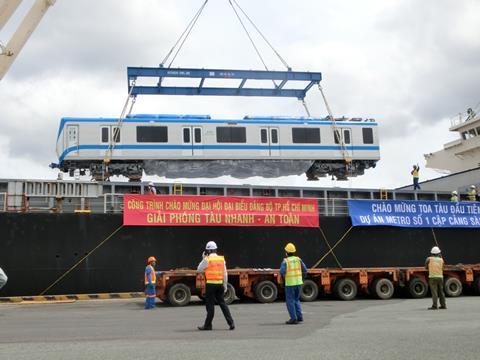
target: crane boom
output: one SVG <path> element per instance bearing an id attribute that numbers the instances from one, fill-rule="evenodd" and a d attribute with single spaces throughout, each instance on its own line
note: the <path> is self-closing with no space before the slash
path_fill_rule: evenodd
<path id="1" fill-rule="evenodd" d="M 36 28 L 49 8 L 55 4 L 56 0 L 36 0 L 11 38 L 3 50 L 0 54 L 0 80 L 2 79 L 28 40 L 30 36 Z M 3 0 L 0 4 L 0 30 L 11 16 L 22 0 Z"/>

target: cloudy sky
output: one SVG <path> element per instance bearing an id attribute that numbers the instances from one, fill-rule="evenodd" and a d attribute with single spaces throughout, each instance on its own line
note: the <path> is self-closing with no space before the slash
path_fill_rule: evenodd
<path id="1" fill-rule="evenodd" d="M 410 168 L 415 163 L 424 164 L 423 154 L 438 150 L 456 135 L 448 132 L 450 118 L 479 102 L 480 58 L 480 2 L 475 0 L 366 0 L 362 1 L 290 0 L 237 0 L 295 71 L 322 71 L 322 83 L 335 117 L 373 117 L 380 123 L 381 159 L 375 169 L 368 170 L 364 176 L 345 182 L 335 182 L 327 179 L 314 183 L 305 181 L 304 177 L 292 177 L 269 180 L 256 178 L 237 180 L 222 177 L 220 182 L 359 187 L 396 187 L 411 183 Z M 127 93 L 126 66 L 157 66 L 166 54 L 204 0 L 58 0 L 54 7 L 49 11 L 0 85 L 0 178 L 56 178 L 56 171 L 48 169 L 48 163 L 56 161 L 55 140 L 59 121 L 62 116 L 108 117 L 119 115 Z M 191 35 L 173 65 L 181 67 L 263 69 L 261 64 L 236 18 L 227 0 L 210 0 Z M 298 99 L 179 97 L 139 97 L 134 109 L 135 113 L 173 113 L 210 114 L 214 116 L 241 117 L 248 114 L 263 115 L 306 115 Z M 34 0 L 26 0 L 9 23 L 0 33 L 0 42 L 6 43 L 19 19 Z M 326 111 L 318 90 L 312 89 L 306 99 L 313 115 L 325 117 Z M 262 44 L 261 49 L 271 69 L 283 70 L 281 63 Z M 421 173 L 422 180 L 439 176 L 435 171 L 424 169 Z"/>

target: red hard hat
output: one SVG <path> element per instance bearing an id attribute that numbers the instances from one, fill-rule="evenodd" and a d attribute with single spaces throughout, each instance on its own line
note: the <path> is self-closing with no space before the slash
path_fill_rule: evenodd
<path id="1" fill-rule="evenodd" d="M 148 259 L 148 263 L 150 263 L 157 260 L 156 259 L 156 258 L 152 256 L 151 255 Z"/>

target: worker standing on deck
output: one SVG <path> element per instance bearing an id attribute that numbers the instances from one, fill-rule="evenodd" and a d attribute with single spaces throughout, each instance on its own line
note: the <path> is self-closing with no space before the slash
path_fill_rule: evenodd
<path id="1" fill-rule="evenodd" d="M 477 194 L 476 191 L 476 187 L 475 185 L 471 185 L 469 190 L 468 193 L 467 197 L 469 201 L 476 201 Z"/>
<path id="2" fill-rule="evenodd" d="M 419 185 L 419 171 L 420 169 L 418 163 L 417 165 L 413 165 L 413 171 L 412 169 L 411 174 L 413 177 L 413 190 L 419 190 L 421 189 Z"/>
<path id="3" fill-rule="evenodd" d="M 224 299 L 224 294 L 227 290 L 228 282 L 228 277 L 226 263 L 224 257 L 217 255 L 217 244 L 213 241 L 209 241 L 206 245 L 202 260 L 198 266 L 197 270 L 205 273 L 206 282 L 205 299 L 207 315 L 203 326 L 198 326 L 198 330 L 212 330 L 212 323 L 214 316 L 215 306 L 215 302 L 219 305 L 228 324 L 230 330 L 234 330 L 235 328 L 234 322 L 229 309 Z"/>
<path id="4" fill-rule="evenodd" d="M 1 267 L 0 270 L 0 290 L 7 282 L 8 278 L 4 271 L 3 271 Z"/>
<path id="5" fill-rule="evenodd" d="M 156 189 L 153 182 L 151 180 L 148 184 L 147 189 L 147 194 L 150 195 L 156 195 L 157 193 Z"/>
<path id="6" fill-rule="evenodd" d="M 450 201 L 453 202 L 457 202 L 459 201 L 458 192 L 456 191 L 452 191 Z"/>
<path id="7" fill-rule="evenodd" d="M 300 301 L 300 294 L 303 282 L 303 278 L 307 275 L 307 268 L 301 259 L 295 255 L 296 251 L 294 244 L 288 243 L 285 247 L 286 257 L 283 261 L 280 268 L 280 273 L 284 279 L 285 283 L 285 288 L 286 304 L 290 317 L 286 324 L 296 324 L 303 321 L 303 316 Z"/>
<path id="8" fill-rule="evenodd" d="M 155 273 L 156 258 L 152 256 L 148 257 L 147 265 L 145 271 L 145 295 L 146 293 L 145 309 L 151 309 L 155 308 L 156 286 L 156 271 Z"/>
<path id="9" fill-rule="evenodd" d="M 438 246 L 434 246 L 431 250 L 431 255 L 426 259 L 425 266 L 428 270 L 429 275 L 429 284 L 432 296 L 432 306 L 427 309 L 432 310 L 438 310 L 438 296 L 440 299 L 440 309 L 447 309 L 444 291 L 443 277 L 444 261 L 441 255 L 441 251 Z"/>

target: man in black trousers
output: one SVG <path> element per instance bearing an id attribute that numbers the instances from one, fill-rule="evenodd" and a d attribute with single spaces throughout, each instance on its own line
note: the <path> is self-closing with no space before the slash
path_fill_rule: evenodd
<path id="1" fill-rule="evenodd" d="M 227 290 L 228 280 L 228 276 L 224 257 L 217 255 L 217 246 L 215 242 L 209 241 L 203 254 L 203 258 L 198 266 L 197 271 L 205 272 L 206 284 L 205 298 L 207 314 L 204 325 L 197 328 L 200 330 L 212 330 L 212 321 L 214 317 L 215 305 L 215 301 L 219 305 L 231 330 L 235 329 L 234 321 L 227 305 L 224 300 L 224 294 Z"/>

